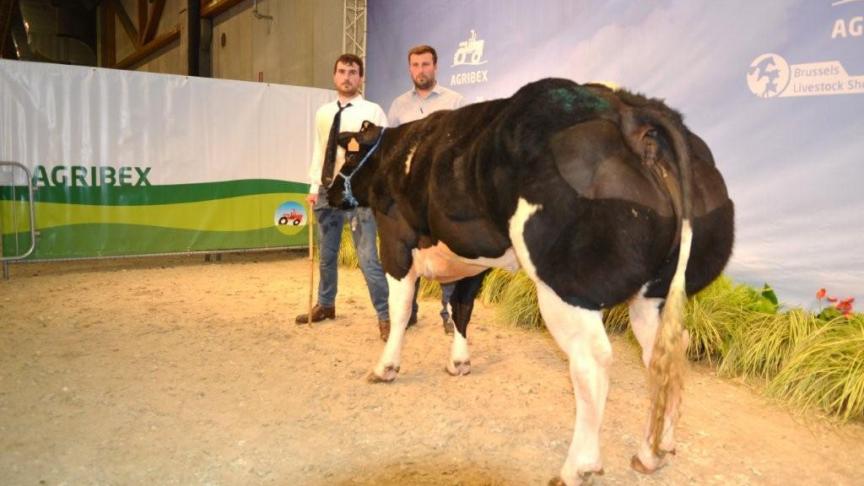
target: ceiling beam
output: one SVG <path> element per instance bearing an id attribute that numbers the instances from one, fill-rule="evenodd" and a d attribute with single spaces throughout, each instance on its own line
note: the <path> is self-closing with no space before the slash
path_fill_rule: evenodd
<path id="1" fill-rule="evenodd" d="M 136 49 L 138 49 L 142 46 L 142 42 L 138 32 L 120 0 L 112 0 L 115 13 L 128 37 L 129 37 Z"/>
<path id="2" fill-rule="evenodd" d="M 147 43 L 154 39 L 165 5 L 165 0 L 155 0 L 150 12 L 145 31 L 143 34 L 142 39 L 143 43 Z"/>
<path id="3" fill-rule="evenodd" d="M 138 25 L 139 39 L 142 44 L 146 42 L 143 38 L 143 34 L 146 30 L 148 15 L 148 0 L 137 0 L 138 20 Z"/>
<path id="4" fill-rule="evenodd" d="M 100 14 L 99 18 L 101 26 L 100 30 L 101 42 L 101 66 L 112 67 L 116 61 L 116 39 L 114 3 L 110 1 L 103 1 L 100 5 Z"/>
<path id="5" fill-rule="evenodd" d="M 153 54 L 160 49 L 170 44 L 175 41 L 180 39 L 180 27 L 179 25 L 170 30 L 158 36 L 125 58 L 119 61 L 112 67 L 120 69 L 128 69 L 138 64 L 146 58 Z"/>

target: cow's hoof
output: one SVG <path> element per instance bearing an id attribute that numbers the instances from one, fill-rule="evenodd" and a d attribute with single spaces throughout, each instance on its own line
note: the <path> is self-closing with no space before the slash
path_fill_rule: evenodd
<path id="1" fill-rule="evenodd" d="M 393 366 L 391 365 L 384 368 L 382 373 L 379 374 L 374 368 L 367 376 L 367 381 L 370 383 L 389 383 L 394 381 L 398 375 L 400 368 L 399 366 Z"/>
<path id="2" fill-rule="evenodd" d="M 667 464 L 668 460 L 667 455 L 675 456 L 677 450 L 673 449 L 669 451 L 659 451 L 659 457 L 654 458 L 653 462 L 646 465 L 637 455 L 633 455 L 631 459 L 631 468 L 640 473 L 645 474 L 651 474 Z"/>
<path id="3" fill-rule="evenodd" d="M 631 468 L 637 472 L 644 474 L 650 474 L 654 472 L 654 469 L 650 469 L 644 465 L 637 455 L 634 454 L 631 459 Z"/>
<path id="4" fill-rule="evenodd" d="M 471 363 L 469 359 L 464 361 L 453 361 L 449 362 L 445 369 L 451 376 L 462 376 L 470 374 L 471 370 Z"/>
<path id="5" fill-rule="evenodd" d="M 597 471 L 591 471 L 579 473 L 575 485 L 588 485 L 593 484 L 594 477 L 604 475 L 604 471 L 605 470 L 601 469 Z M 551 479 L 548 483 L 549 486 L 568 486 L 566 482 L 565 483 L 561 477 L 556 477 Z"/>

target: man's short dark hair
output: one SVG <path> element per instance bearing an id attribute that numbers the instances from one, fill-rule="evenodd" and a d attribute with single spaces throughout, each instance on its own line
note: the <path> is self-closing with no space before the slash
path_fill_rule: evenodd
<path id="1" fill-rule="evenodd" d="M 409 64 L 411 55 L 418 55 L 427 53 L 431 53 L 433 58 L 433 64 L 437 65 L 438 56 L 436 50 L 432 47 L 428 45 L 418 45 L 409 49 L 408 57 Z"/>
<path id="2" fill-rule="evenodd" d="M 341 63 L 346 65 L 350 65 L 354 64 L 358 66 L 359 76 L 362 77 L 364 76 L 364 67 L 363 60 L 355 54 L 346 53 L 339 56 L 335 62 L 333 70 L 335 75 L 338 64 Z"/>

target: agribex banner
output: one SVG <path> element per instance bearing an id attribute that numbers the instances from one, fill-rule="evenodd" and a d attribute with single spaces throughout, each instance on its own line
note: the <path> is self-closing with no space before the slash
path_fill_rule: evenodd
<path id="1" fill-rule="evenodd" d="M 46 259 L 303 246 L 307 242 L 306 167 L 312 152 L 313 113 L 318 106 L 334 98 L 335 92 L 322 89 L 0 60 L 0 160 L 19 162 L 32 171 L 38 237 L 33 259 Z M 26 215 L 26 177 L 20 169 L 0 165 L 0 220 L 4 257 L 29 245 L 29 221 Z"/>

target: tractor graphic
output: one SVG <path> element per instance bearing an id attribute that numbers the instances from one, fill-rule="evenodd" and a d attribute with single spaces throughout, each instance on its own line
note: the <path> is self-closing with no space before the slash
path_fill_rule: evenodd
<path id="1" fill-rule="evenodd" d="M 483 64 L 487 61 L 481 61 L 483 54 L 485 41 L 477 38 L 477 33 L 472 29 L 469 39 L 465 41 L 459 42 L 457 50 L 454 55 L 453 66 L 464 65 L 478 65 Z"/>
<path id="2" fill-rule="evenodd" d="M 278 222 L 279 225 L 287 225 L 289 221 L 295 226 L 299 225 L 303 219 L 303 215 L 295 209 L 291 209 L 291 211 L 283 214 L 279 219 Z"/>

